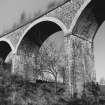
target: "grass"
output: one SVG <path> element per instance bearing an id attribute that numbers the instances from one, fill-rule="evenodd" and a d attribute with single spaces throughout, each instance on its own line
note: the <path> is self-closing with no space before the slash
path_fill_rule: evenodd
<path id="1" fill-rule="evenodd" d="M 63 86 L 63 85 L 64 84 L 58 83 L 57 88 L 57 92 L 55 92 L 55 83 L 53 82 L 47 82 L 39 80 L 36 81 L 36 83 L 33 83 L 27 80 L 25 80 L 21 77 L 15 75 L 11 75 L 6 77 L 4 76 L 2 76 L 0 80 L 0 105 L 57 105 L 57 104 L 62 96 L 64 91 Z"/>
<path id="2" fill-rule="evenodd" d="M 54 82 L 49 82 L 38 80 L 35 82 L 37 83 L 33 83 L 28 80 L 23 79 L 21 76 L 17 75 L 11 75 L 9 71 L 6 71 L 2 69 L 0 72 L 0 105 L 105 105 L 105 100 L 104 102 L 105 96 L 99 96 L 98 99 L 98 103 L 95 98 L 96 97 L 86 97 L 78 98 L 76 97 L 69 100 L 68 100 L 65 98 L 63 93 L 65 92 L 64 87 L 65 86 L 61 83 L 57 83 L 57 89 L 55 92 L 56 87 Z"/>

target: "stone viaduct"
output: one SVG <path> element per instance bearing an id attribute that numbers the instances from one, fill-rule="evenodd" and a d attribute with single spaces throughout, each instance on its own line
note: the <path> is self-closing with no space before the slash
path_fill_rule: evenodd
<path id="1" fill-rule="evenodd" d="M 47 12 L 38 18 L 33 21 L 30 22 L 14 31 L 4 35 L 0 38 L 0 52 L 1 56 L 3 59 L 7 59 L 9 55 L 11 56 L 12 68 L 12 72 L 16 72 L 20 68 L 26 63 L 23 64 L 21 55 L 25 55 L 29 57 L 28 58 L 32 57 L 31 58 L 35 56 L 33 53 L 35 48 L 38 49 L 46 39 L 47 38 L 52 34 L 58 31 L 62 31 L 64 33 L 65 51 L 67 55 L 66 78 L 67 76 L 66 82 L 67 88 L 71 95 L 72 94 L 77 91 L 79 93 L 81 93 L 84 81 L 88 81 L 95 80 L 94 59 L 94 38 L 97 31 L 100 26 L 104 20 L 105 17 L 104 12 L 105 8 L 104 4 L 104 0 L 68 0 L 63 4 L 56 8 L 51 11 Z M 76 71 L 76 90 L 74 87 L 72 80 L 72 70 Z M 75 55 L 74 59 L 72 58 L 72 54 L 76 54 Z M 18 63 L 20 66 L 16 67 Z M 72 66 L 75 65 L 74 67 Z"/>

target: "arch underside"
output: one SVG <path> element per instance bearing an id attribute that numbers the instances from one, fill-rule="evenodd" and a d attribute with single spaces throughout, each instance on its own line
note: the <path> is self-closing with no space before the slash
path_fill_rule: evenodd
<path id="1" fill-rule="evenodd" d="M 5 61 L 8 55 L 12 50 L 12 49 L 8 43 L 4 41 L 0 41 L 0 58 L 4 61 Z"/>
<path id="2" fill-rule="evenodd" d="M 76 22 L 72 30 L 72 34 L 70 34 L 70 38 L 69 38 L 71 45 L 70 52 L 68 53 L 74 53 L 71 55 L 69 54 L 69 58 L 72 58 L 72 60 L 69 59 L 72 65 L 70 65 L 69 70 L 70 68 L 71 77 L 71 81 L 70 81 L 72 85 L 71 84 L 71 89 L 73 92 L 74 93 L 76 92 L 81 94 L 81 92 L 83 89 L 83 84 L 87 82 L 96 80 L 96 73 L 94 67 L 94 54 L 93 43 L 95 35 L 100 26 L 104 20 L 105 18 L 104 12 L 105 8 L 104 4 L 104 0 L 101 1 L 97 0 L 91 0 L 91 2 L 83 9 L 85 10 L 80 11 L 81 13 Z M 72 66 L 73 65 L 75 66 Z"/>
<path id="3" fill-rule="evenodd" d="M 35 70 L 36 65 L 36 61 L 35 61 L 38 54 L 38 52 L 40 48 L 43 44 L 45 40 L 51 36 L 53 34 L 59 31 L 63 31 L 62 30 L 56 23 L 49 21 L 43 21 L 39 23 L 30 28 L 23 37 L 17 49 L 16 56 L 14 58 L 14 71 L 17 72 L 25 78 L 24 72 L 27 72 L 28 75 L 27 76 L 28 79 L 32 80 L 34 76 L 33 71 L 34 70 Z"/>
<path id="4" fill-rule="evenodd" d="M 95 36 L 95 34 L 102 23 L 104 21 L 105 17 L 104 12 L 105 8 L 104 4 L 104 0 L 98 1 L 100 0 L 92 0 L 85 8 L 82 12 L 77 21 L 74 27 L 72 32 L 73 34 L 81 37 L 91 42 L 91 40 L 92 42 Z"/>

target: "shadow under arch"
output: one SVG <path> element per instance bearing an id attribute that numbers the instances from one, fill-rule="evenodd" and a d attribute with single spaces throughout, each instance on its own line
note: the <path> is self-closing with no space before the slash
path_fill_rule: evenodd
<path id="1" fill-rule="evenodd" d="M 58 28 L 64 32 L 64 37 L 68 32 L 66 26 L 59 20 L 53 17 L 43 17 L 33 22 L 25 31 L 22 35 L 22 36 L 19 41 L 17 45 L 15 50 L 14 51 L 15 54 L 21 42 L 24 37 L 25 35 L 26 37 L 27 32 L 28 34 L 30 30 L 33 29 L 33 26 L 34 28 L 40 24 L 44 23 L 48 23 L 49 24 L 48 26 L 49 26 L 50 26 L 49 29 L 51 30 L 49 31 L 53 30 L 58 27 Z M 52 27 L 55 26 L 54 25 L 55 24 L 56 27 L 53 29 L 50 28 Z M 51 26 L 50 25 L 50 24 L 49 23 L 52 23 L 53 25 L 53 26 Z M 47 26 L 46 28 L 48 29 L 48 28 Z M 44 28 L 45 30 L 45 26 Z M 47 31 L 48 31 L 48 30 L 47 30 Z"/>
<path id="2" fill-rule="evenodd" d="M 71 29 L 72 33 L 71 31 L 72 34 L 80 37 L 81 38 L 83 38 L 88 41 L 93 42 L 97 31 L 102 23 L 105 19 L 104 11 L 105 9 L 104 3 L 105 5 L 104 0 L 98 1 L 100 0 L 87 0 L 85 4 L 82 6 L 77 15 L 78 15 L 76 19 L 75 17 L 74 20 L 73 25 Z"/>
<path id="3" fill-rule="evenodd" d="M 64 29 L 61 27 L 56 23 L 50 20 L 45 20 L 48 18 L 44 19 L 42 22 L 42 20 L 36 24 L 36 23 L 37 22 L 33 23 L 32 24 L 25 32 L 22 36 L 22 37 L 19 42 L 17 46 L 16 51 L 15 50 L 16 57 L 14 57 L 13 65 L 15 66 L 13 66 L 14 72 L 17 68 L 22 70 L 20 71 L 24 70 L 27 70 L 27 73 L 33 70 L 35 66 L 35 59 L 41 46 L 47 38 L 51 36 L 53 34 L 57 32 L 61 31 L 63 32 L 63 36 L 64 38 L 65 31 L 61 29 Z M 32 75 L 31 76 L 29 74 L 28 76 L 30 76 L 30 77 L 28 78 L 32 78 L 32 76 L 33 74 L 31 73 Z"/>
<path id="4" fill-rule="evenodd" d="M 0 58 L 5 62 L 6 59 L 9 53 L 12 52 L 13 48 L 11 46 L 7 41 L 3 40 L 1 40 L 0 43 Z"/>

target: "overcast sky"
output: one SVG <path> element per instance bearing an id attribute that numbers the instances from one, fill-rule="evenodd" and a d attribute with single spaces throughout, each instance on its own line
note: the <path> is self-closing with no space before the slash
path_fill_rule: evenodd
<path id="1" fill-rule="evenodd" d="M 58 2 L 60 1 L 61 2 L 64 0 L 0 0 L 0 34 L 5 30 L 6 30 L 11 27 L 12 27 L 14 23 L 18 23 L 20 19 L 21 14 L 24 12 L 26 13 L 27 17 L 33 17 L 34 14 L 39 11 L 39 10 L 44 11 L 47 9 L 48 4 L 52 3 L 53 2 L 59 3 Z"/>
<path id="2" fill-rule="evenodd" d="M 103 78 L 101 77 L 105 78 L 105 21 L 101 26 L 96 34 L 94 42 L 94 47 L 95 47 L 94 51 L 95 55 L 95 66 L 97 77 L 98 82 L 100 79 L 101 78 Z"/>

